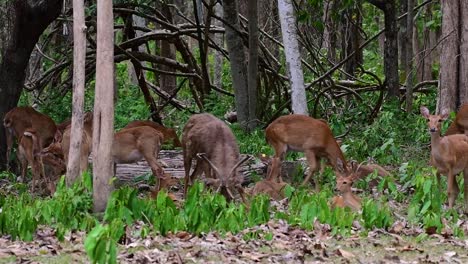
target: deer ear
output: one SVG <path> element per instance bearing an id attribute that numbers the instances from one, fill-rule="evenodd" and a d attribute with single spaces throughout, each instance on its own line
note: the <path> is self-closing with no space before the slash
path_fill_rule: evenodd
<path id="1" fill-rule="evenodd" d="M 423 117 L 428 118 L 429 118 L 429 114 L 430 116 L 428 108 L 424 107 L 426 106 L 421 106 L 420 108 L 420 112 Z"/>
<path id="2" fill-rule="evenodd" d="M 443 109 L 441 113 L 441 118 L 442 120 L 446 120 L 448 118 L 449 114 L 450 113 L 446 110 L 448 109 Z"/>

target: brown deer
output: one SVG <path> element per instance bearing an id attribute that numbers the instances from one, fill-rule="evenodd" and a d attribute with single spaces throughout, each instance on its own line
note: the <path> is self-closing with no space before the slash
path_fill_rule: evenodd
<path id="1" fill-rule="evenodd" d="M 337 173 L 347 175 L 350 173 L 344 156 L 327 123 L 319 119 L 315 119 L 305 115 L 293 114 L 280 117 L 273 121 L 266 129 L 266 141 L 275 149 L 275 157 L 283 160 L 287 151 L 297 151 L 304 152 L 309 168 L 309 172 L 302 184 L 306 184 L 314 173 L 321 167 L 320 162 L 320 158 L 326 158 Z M 316 190 L 319 190 L 318 180 L 316 180 Z"/>
<path id="2" fill-rule="evenodd" d="M 140 127 L 128 128 L 115 133 L 112 152 L 114 163 L 134 163 L 144 158 L 148 163 L 156 180 L 157 185 L 156 190 L 153 194 L 154 196 L 160 189 L 160 179 L 164 176 L 164 172 L 158 163 L 157 159 L 163 136 L 160 132 L 148 126 L 142 126 Z"/>
<path id="3" fill-rule="evenodd" d="M 332 202 L 332 207 L 348 207 L 355 211 L 359 211 L 361 208 L 361 198 L 356 195 L 352 193 L 351 187 L 355 179 L 354 177 L 345 177 L 338 175 L 336 183 L 336 190 L 342 195 L 333 197 Z"/>
<path id="4" fill-rule="evenodd" d="M 49 145 L 54 139 L 57 128 L 53 120 L 48 116 L 38 112 L 31 107 L 15 107 L 6 114 L 3 120 L 3 123 L 6 130 L 7 144 L 7 161 L 9 161 L 12 147 L 14 142 L 14 138 L 19 139 L 23 137 L 24 133 L 27 129 L 37 133 L 38 145 L 40 149 L 41 149 Z M 32 146 L 32 143 L 23 145 Z"/>
<path id="5" fill-rule="evenodd" d="M 428 126 L 431 137 L 431 163 L 437 170 L 437 180 L 440 189 L 440 180 L 441 174 L 447 175 L 448 179 L 448 192 L 449 208 L 452 208 L 459 193 L 459 189 L 456 180 L 456 175 L 463 171 L 464 176 L 464 189 L 465 213 L 468 213 L 468 137 L 463 134 L 457 134 L 443 137 L 440 135 L 441 131 L 440 130 L 442 121 L 446 120 L 448 113 L 444 112 L 440 115 L 431 115 L 426 107 L 422 106 L 420 109 L 422 116 L 426 118 L 428 122 Z"/>
<path id="6" fill-rule="evenodd" d="M 276 200 L 280 200 L 284 198 L 285 197 L 283 192 L 285 185 L 286 187 L 286 182 L 278 182 L 266 179 L 265 179 L 256 183 L 252 191 L 252 195 L 265 194 L 269 196 L 273 199 Z"/>
<path id="7" fill-rule="evenodd" d="M 124 129 L 143 126 L 149 126 L 157 130 L 161 133 L 163 134 L 163 140 L 164 144 L 170 140 L 172 140 L 174 148 L 175 147 L 181 147 L 182 145 L 176 133 L 175 129 L 171 128 L 168 128 L 159 124 L 155 122 L 149 121 L 143 121 L 135 120 L 137 121 L 133 121 L 128 124 L 122 129 Z"/>
<path id="8" fill-rule="evenodd" d="M 456 115 L 455 119 L 448 128 L 445 134 L 446 136 L 450 135 L 459 134 L 464 134 L 468 136 L 468 103 L 462 105 Z"/>
<path id="9" fill-rule="evenodd" d="M 57 156 L 59 152 L 63 157 L 63 161 L 66 166 L 68 163 L 68 157 L 70 149 L 70 142 L 71 126 L 70 122 L 66 121 L 58 125 L 58 129 L 55 137 L 57 141 L 53 143 L 49 146 L 41 151 L 41 155 L 45 155 L 48 153 L 53 153 Z M 93 112 L 87 112 L 84 116 L 83 132 L 82 139 L 82 144 L 80 156 L 80 174 L 87 170 L 88 164 L 88 158 L 91 152 L 92 148 L 92 141 L 93 119 Z M 68 122 L 68 124 L 61 132 L 61 130 Z"/>
<path id="10" fill-rule="evenodd" d="M 185 175 L 184 197 L 186 195 L 189 185 L 204 171 L 207 185 L 213 185 L 220 191 L 230 200 L 234 198 L 232 191 L 234 189 L 238 191 L 245 202 L 244 193 L 242 186 L 243 176 L 236 171 L 240 165 L 249 159 L 249 156 L 241 159 L 238 144 L 231 130 L 225 123 L 214 116 L 207 113 L 192 115 L 183 129 L 182 141 Z M 192 174 L 189 175 L 193 158 L 197 158 L 197 164 Z"/>

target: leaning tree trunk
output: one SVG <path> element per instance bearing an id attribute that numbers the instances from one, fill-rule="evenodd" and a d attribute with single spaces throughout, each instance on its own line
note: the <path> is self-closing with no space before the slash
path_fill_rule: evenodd
<path id="1" fill-rule="evenodd" d="M 214 61 L 213 70 L 213 85 L 219 88 L 222 88 L 222 78 L 223 64 L 224 58 L 222 53 L 214 49 L 213 50 Z M 224 45 L 224 37 L 222 33 L 214 33 L 214 41 L 219 47 L 223 47 Z M 214 8 L 215 15 L 219 17 L 223 17 L 223 11 L 220 3 L 217 3 Z M 217 27 L 222 27 L 222 22 L 216 19 L 215 21 L 214 19 L 213 25 Z"/>
<path id="2" fill-rule="evenodd" d="M 17 104 L 23 88 L 25 73 L 31 53 L 40 36 L 50 23 L 56 19 L 60 13 L 62 6 L 62 0 L 50 0 L 38 1 L 33 5 L 24 0 L 17 0 L 13 1 L 7 1 L 0 4 L 6 7 L 7 11 L 4 17 L 1 18 L 2 22 L 2 32 L 8 34 L 0 36 L 4 48 L 1 52 L 0 59 L 0 117 L 2 117 Z M 6 137 L 2 122 L 0 122 L 0 170 L 6 169 Z"/>
<path id="3" fill-rule="evenodd" d="M 446 110 L 455 110 L 457 105 L 457 100 L 458 96 L 457 93 L 459 69 L 457 56 L 458 57 L 460 53 L 458 42 L 459 30 L 459 0 L 441 0 L 442 10 L 442 35 L 440 63 L 441 67 L 440 66 L 439 90 L 437 110 L 439 112 Z"/>
<path id="4" fill-rule="evenodd" d="M 249 104 L 246 67 L 246 58 L 244 50 L 243 41 L 240 35 L 235 31 L 240 29 L 240 24 L 238 14 L 238 5 L 237 0 L 223 0 L 223 9 L 224 19 L 227 24 L 225 24 L 226 38 L 227 47 L 231 66 L 231 74 L 235 97 L 235 101 L 238 121 L 245 131 L 248 123 L 249 113 Z"/>
<path id="5" fill-rule="evenodd" d="M 93 135 L 93 190 L 94 212 L 101 212 L 105 210 L 109 196 L 113 188 L 112 180 L 114 169 L 113 171 L 112 144 L 113 144 L 114 108 L 113 100 L 114 96 L 114 62 L 113 19 L 112 0 L 100 0 L 97 4 L 97 44 L 96 67 L 96 76 L 100 76 L 96 80 L 94 108 Z"/>
<path id="6" fill-rule="evenodd" d="M 301 64 L 300 52 L 297 37 L 297 31 L 295 17 L 292 0 L 278 0 L 278 8 L 281 25 L 282 34 L 287 66 L 289 74 L 291 87 L 291 93 L 292 109 L 295 114 L 308 114 L 306 98 L 303 75 Z"/>

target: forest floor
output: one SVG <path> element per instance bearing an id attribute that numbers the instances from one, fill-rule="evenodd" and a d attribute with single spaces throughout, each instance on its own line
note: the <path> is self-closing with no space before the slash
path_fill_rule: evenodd
<path id="1" fill-rule="evenodd" d="M 282 220 L 271 220 L 265 224 L 244 230 L 237 234 L 221 234 L 214 232 L 197 236 L 183 231 L 165 236 L 149 236 L 141 239 L 139 223 L 127 228 L 125 238 L 120 241 L 119 248 L 118 262 L 123 263 L 327 263 L 468 263 L 468 240 L 456 238 L 449 229 L 444 230 L 439 234 L 411 225 L 401 216 L 389 230 L 377 229 L 367 232 L 356 221 L 353 225 L 351 236 L 333 235 L 331 226 L 314 222 L 314 230 L 309 231 L 290 225 Z M 85 237 L 84 232 L 74 232 L 66 234 L 63 242 L 58 241 L 54 230 L 48 227 L 40 227 L 33 242 L 11 241 L 9 236 L 0 237 L 0 263 L 89 263 L 83 244 Z M 161 158 L 165 171 L 178 178 L 182 178 L 184 174 L 180 151 L 162 151 Z M 120 165 L 116 173 L 123 181 L 129 181 L 139 174 L 151 172 L 145 161 L 137 164 Z M 241 169 L 242 171 L 255 170 L 260 173 L 265 167 L 257 164 L 251 164 Z M 177 200 L 182 196 L 182 183 L 171 190 Z M 272 202 L 272 206 L 283 209 L 288 205 L 286 200 Z M 467 233 L 468 221 L 459 220 L 458 226 Z M 392 210 L 400 211 L 405 205 L 392 202 Z"/>

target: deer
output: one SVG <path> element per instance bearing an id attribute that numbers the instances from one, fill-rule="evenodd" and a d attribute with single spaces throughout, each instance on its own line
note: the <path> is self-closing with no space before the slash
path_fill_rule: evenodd
<path id="1" fill-rule="evenodd" d="M 144 158 L 148 163 L 156 180 L 156 191 L 152 192 L 154 197 L 161 188 L 161 180 L 164 176 L 164 172 L 157 160 L 161 145 L 163 136 L 162 133 L 151 127 L 145 126 L 132 128 L 122 129 L 114 134 L 114 140 L 112 150 L 112 154 L 114 161 L 114 171 L 115 169 L 115 165 L 121 163 L 134 163 Z"/>
<path id="2" fill-rule="evenodd" d="M 47 155 L 47 153 L 53 153 L 53 155 L 57 156 L 61 154 L 64 164 L 68 165 L 68 157 L 70 149 L 71 123 L 72 122 L 66 121 L 57 126 L 58 128 L 56 135 L 55 134 L 56 141 L 47 147 L 42 150 L 40 154 L 42 156 Z M 80 166 L 79 173 L 81 174 L 88 169 L 88 158 L 92 150 L 92 141 L 93 119 L 93 112 L 87 112 L 84 116 L 83 130 L 82 139 L 80 158 Z"/>
<path id="3" fill-rule="evenodd" d="M 217 192 L 220 192 L 229 200 L 235 199 L 231 190 L 237 190 L 245 203 L 244 191 L 241 185 L 243 181 L 243 175 L 237 172 L 237 168 L 250 159 L 249 155 L 241 159 L 238 145 L 235 137 L 230 128 L 222 121 L 213 115 L 206 113 L 191 116 L 183 129 L 182 140 L 183 155 L 185 174 L 184 197 L 186 197 L 188 188 L 199 175 L 204 171 L 206 184 L 214 186 Z M 196 166 L 192 174 L 190 175 L 191 166 L 194 158 L 197 159 Z"/>
<path id="4" fill-rule="evenodd" d="M 316 171 L 321 168 L 320 159 L 325 157 L 329 164 L 334 168 L 335 172 L 346 175 L 350 174 L 346 160 L 327 123 L 321 119 L 315 119 L 306 115 L 295 114 L 282 116 L 273 121 L 265 130 L 266 138 L 267 143 L 273 147 L 275 152 L 275 158 L 279 158 L 282 162 L 287 151 L 295 151 L 304 152 L 309 168 L 309 172 L 301 185 L 305 185 Z M 316 180 L 315 189 L 319 192 L 319 187 L 318 180 Z"/>
<path id="5" fill-rule="evenodd" d="M 441 137 L 441 123 L 448 118 L 448 113 L 444 110 L 441 115 L 431 115 L 426 107 L 422 106 L 420 109 L 421 115 L 426 118 L 431 138 L 431 163 L 437 170 L 437 181 L 440 190 L 441 184 L 440 179 L 442 174 L 448 176 L 448 198 L 449 208 L 452 208 L 459 193 L 459 189 L 456 180 L 455 176 L 462 172 L 464 175 L 464 197 L 465 207 L 464 212 L 468 214 L 468 137 L 464 134 L 457 134 Z"/>
<path id="6" fill-rule="evenodd" d="M 356 195 L 352 193 L 351 187 L 356 178 L 352 176 L 345 177 L 338 174 L 336 182 L 336 189 L 341 195 L 332 197 L 332 207 L 348 207 L 355 211 L 359 211 L 361 208 L 361 198 Z"/>
<path id="7" fill-rule="evenodd" d="M 446 136 L 450 135 L 459 134 L 464 134 L 468 136 L 468 103 L 464 103 L 460 108 L 456 115 L 455 119 L 450 125 L 447 130 L 445 134 Z"/>
<path id="8" fill-rule="evenodd" d="M 161 133 L 163 134 L 163 143 L 170 141 L 168 140 L 172 140 L 173 146 L 176 147 L 181 147 L 182 145 L 176 133 L 175 129 L 171 128 L 168 128 L 155 122 L 150 121 L 146 121 L 136 120 L 137 121 L 133 121 L 126 125 L 123 129 L 124 129 L 143 126 L 149 126 L 157 130 Z"/>
<path id="9" fill-rule="evenodd" d="M 33 107 L 15 107 L 6 114 L 3 120 L 3 123 L 6 130 L 7 144 L 7 164 L 10 159 L 11 151 L 14 142 L 14 138 L 18 138 L 18 142 L 23 136 L 25 131 L 28 129 L 37 133 L 38 145 L 40 149 L 41 149 L 49 145 L 53 142 L 57 128 L 54 121 L 48 116 L 38 112 Z M 23 146 L 32 146 L 32 143 L 26 144 Z"/>

